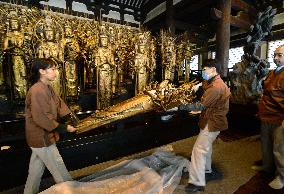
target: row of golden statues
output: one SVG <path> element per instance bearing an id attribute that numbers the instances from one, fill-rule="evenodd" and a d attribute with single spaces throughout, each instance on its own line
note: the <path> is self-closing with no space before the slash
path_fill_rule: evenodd
<path id="1" fill-rule="evenodd" d="M 135 80 L 135 94 L 141 93 L 154 78 L 156 66 L 156 60 L 157 46 L 161 46 L 161 52 L 163 75 L 163 79 L 173 80 L 173 73 L 176 68 L 181 69 L 180 64 L 185 57 L 190 58 L 192 53 L 190 48 L 186 42 L 181 43 L 177 48 L 175 44 L 175 39 L 165 32 L 161 32 L 160 38 L 153 37 L 149 31 L 143 30 L 122 25 L 112 24 L 84 18 L 74 17 L 45 10 L 40 10 L 36 8 L 28 8 L 4 3 L 0 5 L 0 14 L 2 19 L 0 22 L 0 89 L 1 95 L 13 100 L 23 100 L 25 96 L 30 83 L 28 82 L 31 61 L 35 58 L 53 58 L 58 65 L 57 71 L 58 77 L 53 83 L 54 90 L 67 100 L 76 100 L 80 92 L 87 88 L 95 88 L 97 95 L 97 109 L 103 109 L 111 105 L 112 97 L 114 93 L 122 92 L 126 77 Z"/>

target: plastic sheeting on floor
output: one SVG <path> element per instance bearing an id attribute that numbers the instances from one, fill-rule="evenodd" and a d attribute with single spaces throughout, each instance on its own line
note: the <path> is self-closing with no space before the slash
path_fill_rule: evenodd
<path id="1" fill-rule="evenodd" d="M 57 184 L 42 192 L 39 194 L 107 194 L 114 193 L 117 194 L 136 194 L 140 193 L 147 194 L 169 194 L 173 192 L 180 182 L 183 171 L 189 172 L 189 166 L 190 162 L 185 157 L 177 156 L 166 148 L 160 148 L 151 155 L 142 158 L 124 161 L 116 165 L 99 172 L 90 175 L 83 178 L 78 181 L 70 181 Z"/>

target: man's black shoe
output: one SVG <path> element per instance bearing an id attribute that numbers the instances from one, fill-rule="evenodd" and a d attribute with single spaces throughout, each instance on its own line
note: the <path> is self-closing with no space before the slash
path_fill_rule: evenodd
<path id="1" fill-rule="evenodd" d="M 206 182 L 208 182 L 214 180 L 220 180 L 224 177 L 223 176 L 220 172 L 216 171 L 212 171 L 211 173 L 205 173 L 205 178 Z"/>
<path id="2" fill-rule="evenodd" d="M 190 193 L 194 193 L 200 191 L 204 191 L 204 186 L 199 186 L 189 183 L 188 184 L 185 188 L 185 191 Z"/>
<path id="3" fill-rule="evenodd" d="M 254 165 L 257 165 L 262 166 L 263 165 L 263 161 L 262 160 L 258 160 L 254 162 Z"/>
<path id="4" fill-rule="evenodd" d="M 254 171 L 259 171 L 263 173 L 272 174 L 274 174 L 276 169 L 276 166 L 274 165 L 270 167 L 267 167 L 263 166 L 263 164 L 262 160 L 257 160 L 259 161 L 255 161 L 253 165 L 252 164 L 251 169 L 256 170 Z"/>
<path id="5" fill-rule="evenodd" d="M 258 160 L 256 161 L 255 161 L 253 165 L 252 164 L 251 169 L 255 170 L 256 171 L 263 171 L 264 169 L 263 163 L 262 160 Z"/>

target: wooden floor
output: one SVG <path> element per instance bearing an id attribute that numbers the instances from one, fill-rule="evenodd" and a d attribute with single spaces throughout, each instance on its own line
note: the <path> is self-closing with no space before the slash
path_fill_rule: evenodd
<path id="1" fill-rule="evenodd" d="M 270 174 L 259 172 L 246 183 L 239 188 L 234 194 L 283 194 L 284 192 L 284 188 L 279 190 L 277 190 L 273 189 L 268 186 L 268 183 L 274 179 L 274 176 Z"/>

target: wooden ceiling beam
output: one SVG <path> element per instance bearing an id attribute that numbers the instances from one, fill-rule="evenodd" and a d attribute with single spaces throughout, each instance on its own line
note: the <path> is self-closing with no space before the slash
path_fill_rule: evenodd
<path id="1" fill-rule="evenodd" d="M 166 0 L 149 0 L 148 2 L 144 4 L 142 9 L 145 10 L 151 11 L 153 9 L 165 1 Z"/>
<path id="2" fill-rule="evenodd" d="M 159 5 L 165 1 L 163 0 L 150 0 L 142 6 L 140 7 L 141 13 L 143 19 L 141 20 L 144 22 L 148 13 Z"/>
<path id="3" fill-rule="evenodd" d="M 135 6 L 136 1 L 137 1 L 139 0 L 134 0 L 131 5 L 132 7 L 136 7 Z"/>
<path id="4" fill-rule="evenodd" d="M 166 29 L 166 24 L 164 20 L 163 22 L 161 22 L 154 24 L 148 24 L 147 22 L 146 28 L 148 29 L 152 32 L 158 32 L 162 29 Z"/>
<path id="5" fill-rule="evenodd" d="M 235 16 L 230 16 L 230 24 L 233 26 L 244 29 L 249 29 L 249 27 L 253 24 L 248 20 L 249 16 L 246 14 L 241 14 L 243 15 Z M 211 16 L 212 18 L 217 20 L 222 18 L 222 12 L 219 10 L 215 8 L 211 8 Z"/>
<path id="6" fill-rule="evenodd" d="M 183 15 L 195 12 L 200 9 L 209 5 L 211 5 L 213 4 L 212 1 L 206 0 L 200 0 L 195 2 L 195 3 L 191 1 L 187 0 L 183 0 L 175 5 L 175 9 L 178 10 L 176 13 L 177 16 L 183 16 Z"/>
<path id="7" fill-rule="evenodd" d="M 111 2 L 109 3 L 105 6 L 109 6 L 109 4 L 110 4 L 120 7 L 131 9 L 137 12 L 141 10 L 139 9 L 138 9 L 135 7 L 127 4 L 123 4 L 116 2 Z M 110 7 L 111 10 L 113 7 Z"/>
<path id="8" fill-rule="evenodd" d="M 137 0 L 135 4 L 134 3 L 134 7 L 138 7 L 138 6 L 142 0 Z"/>
<path id="9" fill-rule="evenodd" d="M 205 29 L 204 29 L 201 27 L 190 24 L 179 20 L 175 20 L 175 24 L 177 29 L 187 31 L 192 31 L 201 32 L 207 30 Z"/>
<path id="10" fill-rule="evenodd" d="M 163 13 L 154 18 L 146 23 L 142 24 L 142 27 L 147 29 L 149 30 L 153 33 L 160 33 L 158 32 L 162 29 L 166 29 L 166 19 L 165 21 L 166 15 L 164 11 Z"/>
<path id="11" fill-rule="evenodd" d="M 242 0 L 232 0 L 231 4 L 232 8 L 238 10 L 242 10 L 253 15 L 256 15 L 257 14 L 257 10 L 252 6 Z"/>
<path id="12" fill-rule="evenodd" d="M 129 0 L 127 3 L 128 6 L 132 6 L 132 5 L 134 1 L 135 0 Z"/>
<path id="13" fill-rule="evenodd" d="M 140 9 L 141 12 L 141 7 L 144 1 L 142 0 L 141 0 L 139 4 L 138 5 L 138 6 Z"/>

